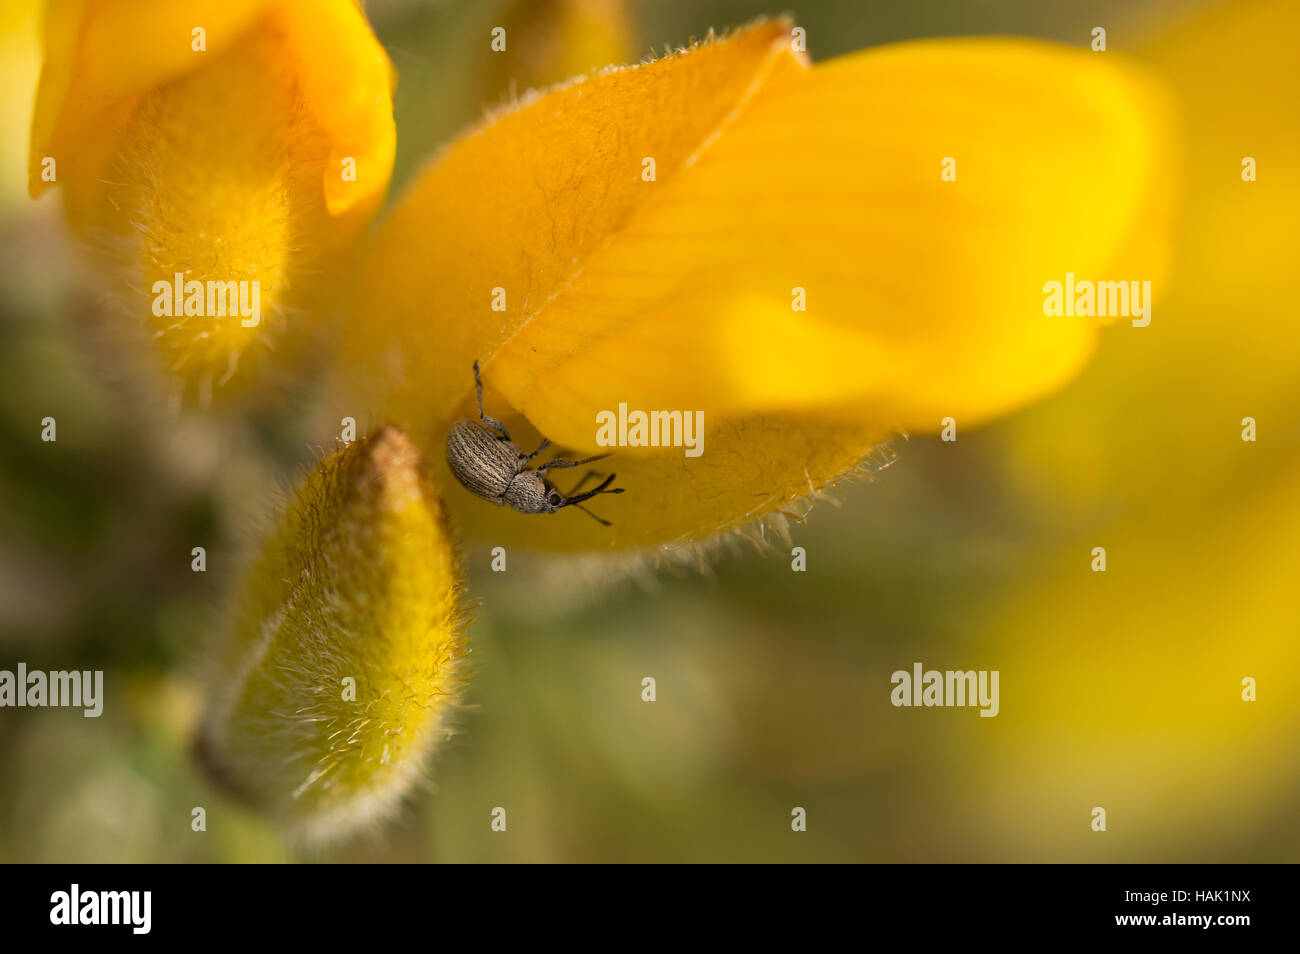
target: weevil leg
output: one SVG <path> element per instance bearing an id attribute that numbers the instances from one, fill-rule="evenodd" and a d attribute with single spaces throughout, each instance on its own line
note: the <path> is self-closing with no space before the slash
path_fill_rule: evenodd
<path id="1" fill-rule="evenodd" d="M 533 459 L 549 447 L 551 443 L 549 439 L 544 438 L 540 446 L 532 452 L 524 456 L 524 461 L 529 461 Z"/>
<path id="2" fill-rule="evenodd" d="M 480 377 L 480 362 L 476 360 L 473 365 L 479 416 L 481 422 L 488 426 L 499 430 L 507 441 L 512 441 L 510 434 L 502 422 L 485 414 L 483 408 L 483 388 Z"/>
<path id="3" fill-rule="evenodd" d="M 555 458 L 540 465 L 537 469 L 540 473 L 549 469 L 566 468 L 570 468 L 587 464 L 609 457 L 610 453 L 596 455 L 582 460 L 572 460 L 561 458 Z"/>
<path id="4" fill-rule="evenodd" d="M 576 508 L 591 517 L 599 523 L 607 527 L 612 525 L 610 521 L 604 519 L 599 517 L 580 504 L 575 504 Z"/>
<path id="5" fill-rule="evenodd" d="M 582 487 L 592 478 L 598 478 L 605 475 L 595 470 L 586 472 L 576 485 L 564 496 L 568 497 L 572 497 L 578 494 Z"/>

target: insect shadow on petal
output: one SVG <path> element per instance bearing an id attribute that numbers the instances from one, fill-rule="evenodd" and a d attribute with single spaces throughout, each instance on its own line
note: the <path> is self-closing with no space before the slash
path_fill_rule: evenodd
<path id="1" fill-rule="evenodd" d="M 598 494 L 620 494 L 625 488 L 609 488 L 617 474 L 609 474 L 592 490 L 580 492 L 590 479 L 603 476 L 595 471 L 588 471 L 569 493 L 562 493 L 548 480 L 547 471 L 582 466 L 610 456 L 603 454 L 579 460 L 554 458 L 530 469 L 529 463 L 552 444 L 545 437 L 536 451 L 526 454 L 516 445 L 502 422 L 484 414 L 479 362 L 473 365 L 479 420 L 461 419 L 453 423 L 446 442 L 446 458 L 453 475 L 470 492 L 482 498 L 526 514 L 553 513 L 565 507 L 575 506 L 605 526 L 612 525 L 580 505 Z"/>

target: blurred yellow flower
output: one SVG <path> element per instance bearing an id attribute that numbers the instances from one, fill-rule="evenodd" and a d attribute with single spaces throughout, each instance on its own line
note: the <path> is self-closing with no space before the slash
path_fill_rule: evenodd
<path id="1" fill-rule="evenodd" d="M 274 347 L 290 351 L 312 338 L 331 262 L 378 206 L 386 192 L 395 146 L 389 62 L 357 6 L 349 0 L 53 0 L 48 7 L 44 32 L 45 55 L 33 120 L 28 189 L 36 196 L 54 182 L 62 185 L 69 219 L 111 266 L 112 288 L 127 315 L 147 324 L 177 379 L 205 399 L 246 363 Z"/>
<path id="2" fill-rule="evenodd" d="M 0 80 L 7 93 L 0 101 L 0 214 L 7 215 L 17 210 L 10 207 L 21 200 L 24 190 L 31 118 L 30 105 L 40 67 L 39 50 L 35 41 L 39 21 L 40 5 L 38 0 L 11 0 L 0 9 Z"/>
<path id="3" fill-rule="evenodd" d="M 211 695 L 198 746 L 202 760 L 217 781 L 313 840 L 337 838 L 389 814 L 415 781 L 453 702 L 462 651 L 457 562 L 440 503 L 426 482 L 418 452 L 398 429 L 386 427 L 325 460 L 303 483 L 252 570 L 231 636 L 211 668 Z"/>
<path id="4" fill-rule="evenodd" d="M 1297 776 L 1293 752 L 1300 729 L 1300 605 L 1296 604 L 1296 540 L 1300 535 L 1300 336 L 1285 303 L 1293 285 L 1295 223 L 1300 213 L 1300 126 L 1286 119 L 1300 93 L 1300 65 L 1293 48 L 1300 15 L 1295 3 L 1268 0 L 1215 6 L 1146 39 L 1140 59 L 1166 79 L 1182 118 L 1179 147 L 1185 166 L 1177 192 L 1170 274 L 1160 297 L 1164 316 L 1138 335 L 1106 341 L 1089 372 L 1057 398 L 1018 417 L 992 435 L 1015 497 L 1033 508 L 1047 542 L 1031 572 L 1010 578 L 974 616 L 984 622 L 972 637 L 1006 660 L 1003 680 L 1027 687 L 1018 706 L 1000 716 L 1008 731 L 985 747 L 954 750 L 956 771 L 986 780 L 990 843 L 1009 846 L 1008 859 L 1036 857 L 1039 843 L 1071 845 L 1071 858 L 1201 860 L 1294 861 L 1300 846 L 1293 831 L 1263 831 L 1254 845 L 1220 834 L 1223 815 L 1245 818 L 1292 812 Z M 1118 837 L 1101 843 L 1080 820 L 1095 805 L 1106 807 Z M 1093 547 L 1105 548 L 1106 572 L 1094 572 Z M 1247 157 L 1255 159 L 1256 179 L 1244 177 Z"/>
<path id="5" fill-rule="evenodd" d="M 511 56 L 501 57 L 493 54 L 487 65 L 484 93 L 487 102 L 497 99 L 505 92 L 521 93 L 531 87 L 558 82 L 615 63 L 622 63 L 634 59 L 638 53 L 633 43 L 626 4 L 621 0 L 514 0 L 505 10 L 501 22 L 498 46 L 505 45 Z"/>
<path id="6" fill-rule="evenodd" d="M 470 364 L 482 358 L 490 403 L 528 442 L 540 434 L 583 453 L 596 453 L 596 414 L 628 407 L 703 412 L 708 449 L 693 460 L 676 448 L 620 448 L 616 466 L 628 494 L 604 504 L 612 529 L 583 519 L 530 519 L 471 499 L 442 471 L 460 527 L 475 537 L 565 549 L 667 545 L 698 539 L 786 509 L 855 468 L 872 447 L 896 430 L 935 431 L 946 416 L 968 428 L 1051 392 L 1075 375 L 1094 346 L 1096 319 L 1043 316 L 1042 282 L 1070 271 L 1158 279 L 1166 176 L 1158 154 L 1165 140 L 1163 107 L 1147 82 L 1113 59 L 1027 41 L 969 40 L 907 43 L 810 66 L 788 21 L 776 19 L 641 66 L 609 71 L 529 99 L 454 143 L 402 198 L 370 247 L 345 334 L 345 369 L 361 410 L 400 421 L 431 458 L 439 454 L 450 423 L 472 413 Z"/>

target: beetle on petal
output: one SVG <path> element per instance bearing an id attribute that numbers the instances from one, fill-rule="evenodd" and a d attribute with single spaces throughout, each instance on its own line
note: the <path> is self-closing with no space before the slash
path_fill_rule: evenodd
<path id="1" fill-rule="evenodd" d="M 453 424 L 446 441 L 446 458 L 453 475 L 467 490 L 482 498 L 527 514 L 553 513 L 565 507 L 575 506 L 605 526 L 611 525 L 581 506 L 582 502 L 602 493 L 621 494 L 625 488 L 608 489 L 617 474 L 609 474 L 594 490 L 578 493 L 590 478 L 602 476 L 590 470 L 567 495 L 560 492 L 545 475 L 548 470 L 581 466 L 610 456 L 603 454 L 579 460 L 554 458 L 532 469 L 528 464 L 551 445 L 547 438 L 532 453 L 524 454 L 513 440 L 503 422 L 484 414 L 479 361 L 473 365 L 479 420 L 461 419 Z"/>

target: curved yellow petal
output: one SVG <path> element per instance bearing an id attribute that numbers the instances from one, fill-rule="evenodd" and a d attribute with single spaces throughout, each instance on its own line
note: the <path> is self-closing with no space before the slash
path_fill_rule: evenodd
<path id="1" fill-rule="evenodd" d="M 365 215 L 374 212 L 386 191 L 394 159 L 396 138 L 392 112 L 392 95 L 396 75 L 381 44 L 372 34 L 361 10 L 352 0 L 285 0 L 281 9 L 289 49 L 297 65 L 300 90 L 308 108 L 331 141 L 331 150 L 323 181 L 327 206 L 331 215 L 340 215 L 359 207 Z M 355 171 L 344 175 L 344 166 L 349 159 L 355 163 Z"/>
<path id="2" fill-rule="evenodd" d="M 98 146 L 121 118 L 121 107 L 135 97 L 202 66 L 204 56 L 216 56 L 234 47 L 271 0 L 53 0 L 47 6 L 44 34 L 46 55 L 34 108 L 29 189 L 36 196 L 51 184 L 42 178 L 40 159 L 51 154 L 60 160 L 65 176 L 84 169 L 87 176 L 103 170 L 95 164 L 106 157 L 101 148 L 92 156 L 82 154 L 88 146 Z M 206 54 L 193 50 L 193 30 L 205 30 Z"/>
<path id="3" fill-rule="evenodd" d="M 248 368 L 278 350 L 282 363 L 313 343 L 318 328 L 304 318 L 331 299 L 342 254 L 385 194 L 393 160 L 392 79 L 386 56 L 351 0 L 207 2 L 128 3 L 121 0 L 56 0 L 46 20 L 46 56 L 34 118 L 30 179 L 33 193 L 51 180 L 62 185 L 69 218 L 107 267 L 111 298 L 158 341 L 168 370 L 202 400 L 227 383 L 248 381 Z M 237 289 L 239 315 L 229 297 Z"/>
<path id="4" fill-rule="evenodd" d="M 418 452 L 399 429 L 388 427 L 323 461 L 300 488 L 254 568 L 231 637 L 214 662 L 211 694 L 197 748 L 204 764 L 218 783 L 314 840 L 338 838 L 389 813 L 415 781 L 453 702 L 462 647 L 458 601 L 458 564 L 439 501 L 425 481 Z"/>
<path id="5" fill-rule="evenodd" d="M 468 367 L 482 358 L 486 382 L 540 432 L 575 451 L 597 451 L 596 413 L 619 407 L 701 411 L 707 434 L 703 457 L 621 449 L 616 462 L 629 493 L 602 503 L 616 530 L 519 530 L 559 545 L 663 543 L 701 535 L 773 508 L 841 474 L 894 428 L 935 429 L 946 415 L 972 425 L 1050 392 L 1076 373 L 1094 344 L 1096 320 L 1044 316 L 1044 283 L 1067 273 L 1158 280 L 1161 176 L 1157 163 L 1163 117 L 1148 84 L 1115 61 L 1026 41 L 972 40 L 903 44 L 810 67 L 792 48 L 789 23 L 776 20 L 653 64 L 607 74 L 551 92 L 456 143 L 401 202 L 372 251 L 348 351 L 378 413 L 395 414 L 435 448 L 451 418 L 470 414 Z M 465 521 L 518 522 L 478 507 Z M 956 158 L 956 182 L 941 176 L 944 157 Z M 751 468 L 765 475 L 747 483 L 726 474 Z M 808 434 L 817 434 L 820 454 L 806 450 Z"/>

